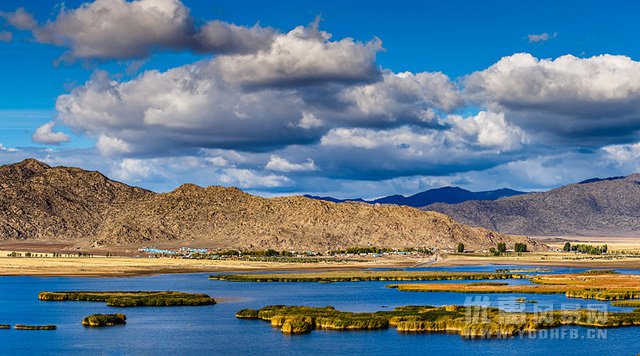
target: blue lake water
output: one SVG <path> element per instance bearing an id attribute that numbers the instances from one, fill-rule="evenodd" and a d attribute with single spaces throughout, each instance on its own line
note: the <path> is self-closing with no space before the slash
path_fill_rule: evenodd
<path id="1" fill-rule="evenodd" d="M 329 283 L 244 283 L 207 280 L 208 274 L 173 274 L 130 278 L 0 277 L 0 324 L 58 324 L 58 331 L 42 331 L 0 330 L 0 354 L 15 355 L 30 354 L 154 355 L 159 354 L 192 355 L 228 355 L 367 354 L 377 355 L 432 354 L 539 355 L 543 354 L 580 355 L 634 355 L 640 351 L 640 327 L 609 329 L 602 333 L 586 328 L 568 327 L 542 332 L 531 337 L 510 339 L 466 340 L 455 334 L 403 334 L 391 329 L 379 331 L 314 331 L 308 335 L 287 336 L 263 321 L 235 319 L 234 314 L 242 308 L 258 308 L 273 304 L 323 306 L 330 305 L 342 310 L 361 312 L 389 310 L 397 306 L 463 304 L 481 300 L 470 294 L 402 292 L 384 287 L 390 282 Z M 221 300 L 219 304 L 199 307 L 139 308 L 115 308 L 92 302 L 40 302 L 36 294 L 46 290 L 174 290 L 206 293 Z M 538 300 L 538 305 L 551 305 L 555 308 L 609 306 L 603 302 L 566 298 L 562 295 L 491 294 L 476 296 L 490 298 L 491 305 L 516 310 L 522 305 L 511 301 L 516 297 Z M 127 325 L 107 328 L 84 328 L 79 322 L 88 314 L 124 312 L 128 319 Z M 456 271 L 494 271 L 495 266 L 445 268 Z M 579 269 L 556 268 L 553 272 L 579 272 Z M 510 283 L 528 283 L 528 280 L 511 280 Z M 529 312 L 537 304 L 524 304 Z M 609 307 L 610 311 L 631 309 Z"/>

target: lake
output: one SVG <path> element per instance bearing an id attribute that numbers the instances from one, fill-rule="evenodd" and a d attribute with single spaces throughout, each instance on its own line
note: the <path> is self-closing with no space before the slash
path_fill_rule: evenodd
<path id="1" fill-rule="evenodd" d="M 0 324 L 57 324 L 58 331 L 42 331 L 0 330 L 1 353 L 10 355 L 35 354 L 149 355 L 162 354 L 189 355 L 225 355 L 364 354 L 377 355 L 424 354 L 437 355 L 442 354 L 531 355 L 550 354 L 563 355 L 633 355 L 640 352 L 640 327 L 608 329 L 603 333 L 580 327 L 570 327 L 544 331 L 525 338 L 467 340 L 455 334 L 402 334 L 393 329 L 378 331 L 355 331 L 349 332 L 317 330 L 305 335 L 284 335 L 264 321 L 235 319 L 234 314 L 242 308 L 258 308 L 273 304 L 321 306 L 331 305 L 337 309 L 356 312 L 386 310 L 405 305 L 430 305 L 463 304 L 474 296 L 470 294 L 403 292 L 383 287 L 390 282 L 321 283 L 255 283 L 210 281 L 207 274 L 172 274 L 126 278 L 22 277 L 0 277 Z M 206 293 L 221 301 L 217 305 L 194 307 L 167 307 L 115 308 L 92 302 L 42 302 L 37 299 L 38 292 L 61 290 L 171 290 Z M 556 307 L 582 307 L 609 305 L 604 302 L 567 298 L 562 295 L 491 294 L 479 297 L 489 297 L 492 306 L 510 306 L 509 300 L 522 296 Z M 80 323 L 83 317 L 95 313 L 109 313 L 122 312 L 127 315 L 127 325 L 104 328 L 85 328 Z M 490 271 L 507 266 L 470 266 L 436 269 L 452 271 Z M 583 269 L 556 268 L 554 273 L 579 272 Z M 509 283 L 528 283 L 528 280 L 510 280 Z M 526 304 L 527 311 L 535 308 L 535 304 Z M 610 311 L 632 309 L 608 307 Z"/>

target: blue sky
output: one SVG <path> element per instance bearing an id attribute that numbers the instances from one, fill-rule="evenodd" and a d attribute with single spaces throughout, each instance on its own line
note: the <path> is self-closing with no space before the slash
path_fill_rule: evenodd
<path id="1" fill-rule="evenodd" d="M 28 1 L 11 0 L 0 3 L 0 66 L 4 78 L 0 82 L 0 161 L 7 163 L 31 156 L 50 162 L 100 170 L 116 179 L 164 192 L 184 183 L 234 185 L 261 195 L 304 193 L 373 197 L 394 193 L 409 194 L 432 187 L 456 185 L 475 190 L 508 187 L 530 190 L 546 189 L 591 177 L 627 174 L 638 170 L 640 116 L 638 80 L 640 76 L 637 17 L 640 3 L 627 1 L 535 1 L 395 1 L 392 6 L 382 1 L 226 1 L 162 0 Z"/>

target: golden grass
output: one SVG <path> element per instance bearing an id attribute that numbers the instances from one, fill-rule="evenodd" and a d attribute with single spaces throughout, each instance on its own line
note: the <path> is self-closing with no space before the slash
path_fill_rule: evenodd
<path id="1" fill-rule="evenodd" d="M 396 284 L 388 285 L 389 288 L 395 288 L 401 291 L 428 292 L 488 293 L 510 293 L 533 294 L 564 294 L 568 297 L 602 300 L 612 300 L 640 298 L 640 275 L 627 275 L 611 273 L 605 271 L 593 272 L 589 271 L 581 274 L 572 274 L 540 275 L 529 279 L 536 285 L 502 285 L 466 283 L 458 284 Z"/>

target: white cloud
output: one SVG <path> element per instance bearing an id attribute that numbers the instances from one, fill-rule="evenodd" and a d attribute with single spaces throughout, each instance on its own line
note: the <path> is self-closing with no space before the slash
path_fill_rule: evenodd
<path id="1" fill-rule="evenodd" d="M 283 85 L 324 83 L 328 81 L 345 82 L 359 82 L 373 80 L 378 73 L 378 69 L 375 62 L 376 53 L 381 50 L 381 44 L 379 40 L 375 39 L 367 43 L 359 43 L 350 38 L 346 38 L 338 41 L 331 41 L 331 34 L 318 30 L 318 21 L 306 27 L 299 26 L 287 33 L 276 36 L 270 48 L 246 55 L 230 56 L 221 56 L 216 62 L 224 79 L 228 82 L 248 86 L 279 86 Z"/>
<path id="2" fill-rule="evenodd" d="M 33 141 L 39 143 L 48 144 L 52 144 L 54 145 L 70 141 L 69 136 L 63 132 L 54 132 L 53 129 L 55 126 L 55 122 L 52 121 L 45 124 L 36 129 L 36 130 L 32 136 Z"/>
<path id="3" fill-rule="evenodd" d="M 322 120 L 317 118 L 314 113 L 308 112 L 304 112 L 302 113 L 302 117 L 300 120 L 297 124 L 297 126 L 302 128 L 305 129 L 309 129 L 321 127 L 323 125 L 323 121 Z"/>
<path id="4" fill-rule="evenodd" d="M 424 72 L 415 74 L 408 72 L 395 74 L 388 71 L 383 74 L 383 80 L 378 82 L 367 85 L 350 87 L 342 93 L 342 98 L 345 102 L 354 104 L 348 114 L 362 117 L 364 121 L 371 117 L 380 117 L 388 121 L 403 121 L 432 122 L 437 118 L 433 109 L 448 111 L 452 110 L 459 106 L 462 101 L 460 95 L 449 78 L 440 72 L 432 73 Z"/>
<path id="5" fill-rule="evenodd" d="M 40 26 L 31 14 L 21 7 L 14 12 L 0 12 L 0 17 L 5 18 L 15 29 L 32 31 L 35 41 L 70 48 L 63 58 L 67 60 L 82 59 L 120 59 L 143 58 L 149 56 L 152 51 L 160 49 L 187 50 L 218 53 L 247 53 L 268 48 L 272 41 L 276 31 L 256 25 L 249 27 L 239 26 L 215 20 L 205 23 L 201 28 L 197 28 L 188 8 L 179 0 L 97 0 L 84 3 L 79 7 L 74 9 L 63 8 L 55 19 Z"/>
<path id="6" fill-rule="evenodd" d="M 551 35 L 545 32 L 546 33 L 535 34 L 531 34 L 527 35 L 529 42 L 534 43 L 546 42 L 550 39 L 552 39 L 557 37 L 557 32 L 552 34 Z"/>
<path id="7" fill-rule="evenodd" d="M 273 41 L 277 31 L 271 28 L 255 25 L 250 27 L 239 26 L 215 20 L 207 23 L 203 26 L 195 36 L 197 49 L 201 51 L 221 53 L 234 53 L 238 54 L 253 53 L 262 50 L 267 50 Z"/>
<path id="8" fill-rule="evenodd" d="M 272 155 L 269 161 L 266 166 L 267 169 L 275 171 L 290 172 L 312 171 L 319 170 L 312 159 L 308 159 L 303 163 L 293 163 L 284 158 L 280 157 L 276 155 Z"/>
<path id="9" fill-rule="evenodd" d="M 497 148 L 499 152 L 503 150 L 507 151 L 521 148 L 525 144 L 529 143 L 529 139 L 524 131 L 518 127 L 507 122 L 503 113 L 496 113 L 483 111 L 472 117 L 468 118 L 464 118 L 460 116 L 454 115 L 449 118 L 453 123 L 452 131 L 465 138 L 467 142 L 485 147 L 493 147 Z"/>
<path id="10" fill-rule="evenodd" d="M 193 32 L 192 19 L 187 8 L 178 0 L 137 0 L 133 1 L 117 0 L 96 0 L 72 10 L 63 9 L 55 20 L 34 29 L 34 37 L 40 42 L 53 44 L 70 48 L 72 58 L 137 58 L 147 56 L 155 47 L 178 48 L 189 42 Z"/>
<path id="11" fill-rule="evenodd" d="M 465 80 L 465 90 L 469 97 L 496 112 L 504 112 L 507 120 L 514 123 L 530 133 L 537 133 L 545 137 L 548 143 L 555 143 L 596 147 L 635 138 L 640 127 L 640 63 L 624 56 L 604 55 L 588 58 L 579 58 L 567 55 L 554 59 L 538 59 L 525 52 L 505 57 L 487 69 L 472 74 Z"/>
<path id="12" fill-rule="evenodd" d="M 231 185 L 243 188 L 255 189 L 258 188 L 275 188 L 288 187 L 294 185 L 294 182 L 290 179 L 284 176 L 272 174 L 259 174 L 252 170 L 231 168 L 233 169 L 226 169 L 220 177 L 220 181 L 226 185 Z"/>
<path id="13" fill-rule="evenodd" d="M 111 174 L 113 178 L 120 180 L 131 182 L 139 182 L 147 180 L 155 171 L 154 167 L 147 161 L 140 159 L 123 159 L 115 168 L 111 170 Z"/>
<path id="14" fill-rule="evenodd" d="M 101 135 L 98 139 L 96 147 L 102 154 L 107 155 L 127 153 L 131 151 L 131 149 L 127 143 L 122 140 L 118 138 L 108 137 L 110 136 Z"/>

